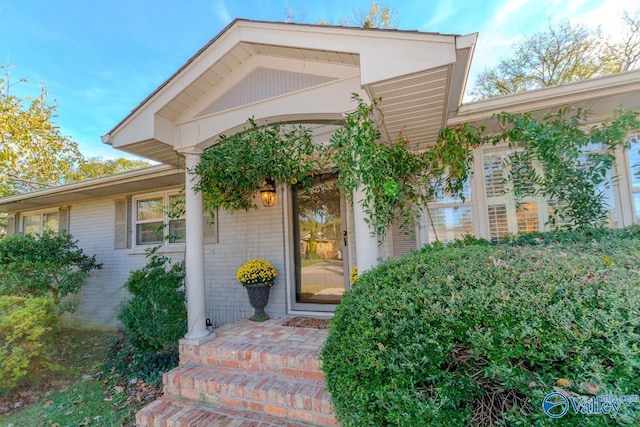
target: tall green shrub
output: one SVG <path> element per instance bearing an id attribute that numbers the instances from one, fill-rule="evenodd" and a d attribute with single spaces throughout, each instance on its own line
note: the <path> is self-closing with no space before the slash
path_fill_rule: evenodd
<path id="1" fill-rule="evenodd" d="M 69 233 L 48 231 L 40 235 L 19 233 L 0 240 L 0 294 L 9 294 L 38 297 L 51 296 L 55 304 L 59 304 L 66 295 L 77 293 L 86 280 L 91 270 L 100 269 L 102 265 L 96 262 L 95 256 L 87 256 L 77 245 Z"/>
<path id="2" fill-rule="evenodd" d="M 588 416 L 571 411 L 561 419 L 550 419 L 542 410 L 543 398 L 557 387 L 575 395 L 637 395 L 640 375 L 640 251 L 639 227 L 620 231 L 577 234 L 547 234 L 499 245 L 479 244 L 471 240 L 446 247 L 442 245 L 428 247 L 401 260 L 389 261 L 361 275 L 353 289 L 346 293 L 338 307 L 322 353 L 327 384 L 343 426 L 401 425 L 405 426 L 530 425 L 608 425 L 614 422 L 636 426 L 640 421 L 640 405 L 623 406 L 614 421 L 607 415 Z"/>
<path id="3" fill-rule="evenodd" d="M 148 262 L 143 268 L 131 272 L 128 280 L 125 285 L 132 297 L 121 306 L 119 317 L 122 322 L 124 329 L 132 345 L 142 351 L 157 351 L 166 350 L 176 346 L 178 340 L 183 337 L 187 329 L 187 318 L 185 300 L 184 282 L 185 272 L 183 262 L 172 263 L 168 257 L 163 256 L 152 250 L 149 255 Z"/>
<path id="4" fill-rule="evenodd" d="M 31 298 L 15 296 L 0 296 L 0 393 L 7 392 L 19 384 L 20 380 L 35 376 L 43 370 L 53 367 L 54 353 L 52 346 L 52 333 L 57 325 L 59 318 L 56 307 L 49 298 Z"/>

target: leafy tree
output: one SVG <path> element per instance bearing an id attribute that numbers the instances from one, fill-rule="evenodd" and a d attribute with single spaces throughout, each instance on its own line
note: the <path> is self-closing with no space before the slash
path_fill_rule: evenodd
<path id="1" fill-rule="evenodd" d="M 53 123 L 57 106 L 47 103 L 47 93 L 43 85 L 39 97 L 22 99 L 10 93 L 9 77 L 0 77 L 0 197 L 49 187 L 66 181 L 76 165 L 81 161 L 82 156 L 76 143 L 60 133 L 59 128 Z"/>
<path id="2" fill-rule="evenodd" d="M 606 41 L 606 47 L 604 52 L 604 56 L 609 72 L 618 72 L 625 71 L 636 68 L 640 65 L 640 8 L 633 15 L 625 10 L 622 20 L 626 27 L 626 32 L 622 34 L 622 40 L 617 43 Z"/>
<path id="3" fill-rule="evenodd" d="M 72 173 L 70 178 L 75 181 L 78 181 L 86 179 L 92 179 L 103 176 L 119 173 L 150 166 L 149 162 L 142 160 L 133 160 L 125 158 L 110 159 L 90 158 L 90 159 L 81 161 L 73 173 Z"/>
<path id="4" fill-rule="evenodd" d="M 372 28 L 389 29 L 398 27 L 398 22 L 395 18 L 397 14 L 396 10 L 376 1 L 372 2 L 367 11 L 355 11 L 348 22 L 353 25 L 365 28 Z"/>
<path id="5" fill-rule="evenodd" d="M 32 296 L 38 297 L 51 296 L 55 304 L 59 305 L 62 298 L 67 295 L 76 293 L 84 283 L 92 269 L 100 269 L 103 264 L 96 263 L 95 256 L 85 255 L 69 233 L 48 231 L 40 235 L 26 234 L 22 233 L 8 236 L 0 241 L 0 294 Z"/>
<path id="6" fill-rule="evenodd" d="M 397 14 L 396 10 L 383 4 L 373 1 L 367 10 L 354 10 L 350 17 L 341 18 L 337 20 L 339 25 L 360 27 L 365 28 L 376 28 L 389 29 L 398 27 L 398 22 L 395 18 Z M 309 12 L 305 9 L 295 10 L 292 6 L 285 11 L 286 22 L 305 22 Z M 322 25 L 330 25 L 325 19 L 318 19 L 315 24 Z"/>
<path id="7" fill-rule="evenodd" d="M 599 76 L 610 73 L 625 71 L 637 67 L 640 63 L 640 9 L 633 15 L 626 13 L 623 18 L 623 23 L 626 29 L 623 34 L 621 43 L 614 43 L 602 35 L 599 29 L 594 29 L 578 24 L 564 23 L 533 35 L 516 44 L 512 56 L 499 62 L 497 66 L 484 69 L 477 77 L 471 95 L 477 99 L 499 96 L 560 84 L 573 82 Z"/>

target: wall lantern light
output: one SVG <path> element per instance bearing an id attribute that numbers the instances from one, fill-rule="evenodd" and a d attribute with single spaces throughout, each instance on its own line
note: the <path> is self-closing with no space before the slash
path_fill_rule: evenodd
<path id="1" fill-rule="evenodd" d="M 260 194 L 262 202 L 265 207 L 270 207 L 274 206 L 276 199 L 276 192 L 275 183 L 273 179 L 269 176 L 268 176 L 264 185 L 260 191 Z"/>

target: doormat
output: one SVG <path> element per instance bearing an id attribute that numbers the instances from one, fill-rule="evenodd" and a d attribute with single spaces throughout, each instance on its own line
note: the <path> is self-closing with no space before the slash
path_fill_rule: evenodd
<path id="1" fill-rule="evenodd" d="M 282 325 L 285 326 L 294 327 L 321 329 L 329 329 L 330 319 L 324 319 L 304 317 L 296 317 L 290 319 Z"/>

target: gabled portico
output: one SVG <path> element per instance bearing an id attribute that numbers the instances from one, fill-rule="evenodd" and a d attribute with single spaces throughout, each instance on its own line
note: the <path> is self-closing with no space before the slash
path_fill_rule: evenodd
<path id="1" fill-rule="evenodd" d="M 187 338 L 197 340 L 206 336 L 205 319 L 205 252 L 202 241 L 202 195 L 193 191 L 193 178 L 188 172 L 197 164 L 199 153 L 217 143 L 220 135 L 233 133 L 244 128 L 248 118 L 253 117 L 257 124 L 296 123 L 311 125 L 340 125 L 344 113 L 354 109 L 351 93 L 358 93 L 365 100 L 381 97 L 380 107 L 384 117 L 383 140 L 393 140 L 401 136 L 408 138 L 411 149 L 419 150 L 434 142 L 438 132 L 445 124 L 449 114 L 460 105 L 476 35 L 460 36 L 404 31 L 336 27 L 236 20 L 205 46 L 102 139 L 116 148 L 166 164 L 186 166 L 186 255 L 189 326 Z M 355 262 L 362 271 L 376 265 L 378 257 L 378 241 L 369 231 L 360 204 L 353 203 L 352 241 L 355 245 Z M 279 182 L 282 201 L 283 240 L 287 238 L 289 212 L 288 189 Z M 291 251 L 284 242 L 283 263 L 287 282 L 291 286 Z"/>

